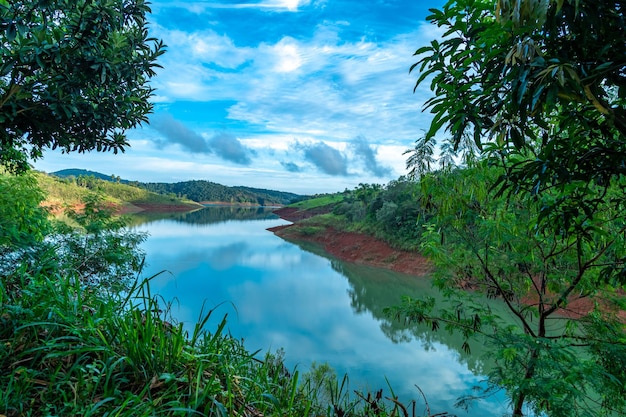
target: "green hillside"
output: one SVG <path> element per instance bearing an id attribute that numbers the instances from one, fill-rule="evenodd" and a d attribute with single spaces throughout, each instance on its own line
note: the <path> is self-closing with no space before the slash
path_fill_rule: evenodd
<path id="1" fill-rule="evenodd" d="M 99 172 L 82 169 L 70 168 L 72 169 L 65 169 L 57 171 L 50 174 L 52 175 L 63 178 L 85 176 L 89 176 L 106 181 L 119 182 L 127 184 L 131 181 L 120 179 L 113 174 L 109 175 L 104 174 Z"/>
<path id="2" fill-rule="evenodd" d="M 79 169 L 66 169 L 52 173 L 52 175 L 63 178 L 77 178 L 92 177 L 105 181 L 131 185 L 159 194 L 185 198 L 197 202 L 220 202 L 234 204 L 268 206 L 281 206 L 296 202 L 306 197 L 294 193 L 240 186 L 231 187 L 204 180 L 196 180 L 173 183 L 156 182 L 152 183 L 145 183 L 120 179 L 114 175 L 108 175 L 92 171 Z"/>
<path id="3" fill-rule="evenodd" d="M 203 180 L 196 180 L 174 183 L 141 183 L 140 187 L 156 192 L 165 194 L 172 193 L 178 196 L 184 196 L 194 201 L 203 202 L 223 202 L 235 204 L 242 204 L 266 206 L 289 204 L 302 198 L 302 196 L 296 194 L 284 192 L 244 187 L 230 187 Z"/>
<path id="4" fill-rule="evenodd" d="M 80 175 L 76 177 L 72 176 L 63 178 L 39 172 L 36 176 L 39 185 L 46 195 L 45 204 L 51 207 L 60 208 L 77 204 L 81 202 L 90 194 L 96 192 L 103 196 L 106 202 L 131 210 L 136 209 L 135 205 L 168 206 L 189 206 L 189 208 L 200 207 L 198 203 L 171 195 L 160 194 L 132 185 L 119 183 L 97 178 L 93 176 L 86 176 Z"/>

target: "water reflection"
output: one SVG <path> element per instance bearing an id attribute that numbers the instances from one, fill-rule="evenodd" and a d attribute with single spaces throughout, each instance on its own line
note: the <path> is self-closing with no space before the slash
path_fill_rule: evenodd
<path id="1" fill-rule="evenodd" d="M 241 221 L 278 218 L 273 212 L 274 208 L 268 207 L 217 206 L 207 206 L 203 209 L 200 209 L 189 212 L 142 212 L 136 213 L 129 217 L 132 225 L 136 225 L 159 220 L 170 220 L 190 224 L 204 225 L 218 223 L 235 220 Z"/>
<path id="2" fill-rule="evenodd" d="M 386 376 L 400 400 L 419 399 L 415 383 L 427 393 L 432 412 L 450 411 L 462 416 L 500 416 L 504 410 L 501 398 L 479 403 L 467 413 L 452 409 L 452 404 L 483 379 L 475 373 L 480 370 L 480 361 L 458 351 L 459 343 L 446 337 L 444 332 L 433 334 L 423 329 L 403 327 L 400 323 L 388 320 L 382 313 L 383 308 L 398 302 L 401 295 L 420 295 L 431 291 L 429 282 L 408 276 L 328 259 L 277 237 L 264 229 L 286 223 L 280 219 L 270 218 L 242 221 L 229 220 L 203 223 L 184 223 L 180 217 L 147 223 L 137 227 L 150 232 L 151 236 L 145 244 L 149 275 L 167 270 L 153 279 L 152 289 L 167 299 L 177 298 L 173 311 L 175 317 L 190 328 L 203 308 L 212 308 L 219 305 L 209 326 L 214 326 L 228 313 L 229 331 L 236 337 L 245 339 L 246 347 L 252 351 L 285 348 L 288 365 L 304 370 L 314 362 L 328 362 L 340 374 L 349 373 L 352 388 L 369 389 L 387 388 Z M 203 214 L 201 218 L 218 218 L 213 214 Z"/>

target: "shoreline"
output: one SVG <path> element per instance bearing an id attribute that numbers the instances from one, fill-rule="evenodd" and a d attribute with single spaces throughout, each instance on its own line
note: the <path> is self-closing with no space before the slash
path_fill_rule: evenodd
<path id="1" fill-rule="evenodd" d="M 330 255 L 343 261 L 387 269 L 425 279 L 432 272 L 433 268 L 428 259 L 416 252 L 412 252 L 395 249 L 385 242 L 370 235 L 361 233 L 340 231 L 330 227 L 313 223 L 307 226 L 318 227 L 323 230 L 313 233 L 306 233 L 306 226 L 299 224 L 300 221 L 322 214 L 323 210 L 300 210 L 289 207 L 284 207 L 273 212 L 283 219 L 293 223 L 266 229 L 287 241 L 302 241 L 309 242 L 319 245 Z M 593 309 L 595 300 L 603 301 L 601 297 L 595 299 L 588 297 L 571 299 L 567 306 L 558 309 L 557 314 L 562 317 L 574 319 L 580 318 L 586 315 Z M 626 311 L 620 310 L 616 311 L 606 305 L 604 311 L 616 314 L 620 321 L 626 323 Z M 533 297 L 527 296 L 521 299 L 522 303 L 532 307 L 537 301 Z M 472 291 L 471 286 L 463 289 L 467 291 Z"/>
<path id="2" fill-rule="evenodd" d="M 293 223 L 266 229 L 285 240 L 304 241 L 320 245 L 327 253 L 340 260 L 352 263 L 387 269 L 397 272 L 423 278 L 427 277 L 433 270 L 428 259 L 417 253 L 395 249 L 385 242 L 370 235 L 362 233 L 341 231 L 336 229 L 324 226 L 324 230 L 313 234 L 306 232 L 298 222 L 322 213 L 322 210 L 309 210 L 301 211 L 297 209 L 286 207 L 274 211 L 274 213 L 283 219 Z"/>

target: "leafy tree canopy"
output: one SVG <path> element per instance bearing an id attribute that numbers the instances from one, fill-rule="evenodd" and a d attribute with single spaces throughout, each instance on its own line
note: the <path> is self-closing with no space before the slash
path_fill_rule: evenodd
<path id="1" fill-rule="evenodd" d="M 40 159 L 45 148 L 61 148 L 64 152 L 109 151 L 123 151 L 128 144 L 124 132 L 147 120 L 146 116 L 153 108 L 148 101 L 154 90 L 146 83 L 155 74 L 156 60 L 164 51 L 162 42 L 148 36 L 146 16 L 151 10 L 144 0 L 38 0 L 0 0 L 0 124 L 0 162 L 12 171 L 24 171 L 27 167 L 27 158 Z"/>
<path id="2" fill-rule="evenodd" d="M 509 163 L 509 179 L 515 184 L 536 193 L 553 186 L 575 181 L 607 183 L 615 176 L 626 174 L 626 36 L 624 12 L 626 5 L 623 1 L 562 0 L 460 0 L 448 2 L 442 10 L 431 10 L 430 21 L 445 29 L 444 37 L 415 52 L 420 58 L 411 69 L 420 71 L 416 87 L 428 80 L 435 95 L 426 104 L 435 117 L 425 139 L 431 139 L 442 127 L 449 131 L 455 149 L 462 145 L 464 135 L 472 136 L 479 148 L 505 158 Z"/>

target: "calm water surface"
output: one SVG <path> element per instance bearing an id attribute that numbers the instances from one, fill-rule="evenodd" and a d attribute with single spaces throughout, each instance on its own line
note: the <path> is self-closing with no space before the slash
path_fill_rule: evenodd
<path id="1" fill-rule="evenodd" d="M 267 228 L 288 223 L 271 214 L 269 210 L 228 207 L 209 207 L 193 213 L 173 214 L 161 219 L 136 217 L 137 229 L 149 232 L 150 236 L 145 244 L 147 267 L 145 277 L 162 272 L 152 280 L 151 289 L 168 300 L 174 299 L 173 316 L 191 330 L 201 311 L 216 308 L 208 329 L 214 328 L 227 314 L 229 332 L 244 341 L 248 351 L 273 352 L 280 348 L 285 349 L 287 366 L 305 372 L 313 362 L 330 364 L 339 375 L 349 374 L 350 389 L 371 390 L 382 388 L 388 393 L 386 378 L 402 402 L 418 399 L 418 411 L 423 411 L 424 404 L 415 386 L 419 386 L 427 396 L 432 413 L 447 411 L 458 416 L 499 416 L 507 410 L 503 394 L 474 404 L 468 412 L 452 407 L 458 397 L 471 393 L 471 388 L 482 383 L 483 365 L 479 360 L 460 351 L 461 341 L 442 332 L 434 333 L 422 328 L 406 328 L 382 315 L 383 308 L 399 303 L 402 295 L 435 295 L 427 280 L 379 269 L 353 265 L 327 257 L 314 246 L 292 244 L 268 232 Z M 473 353 L 480 353 L 480 346 L 472 345 Z"/>

